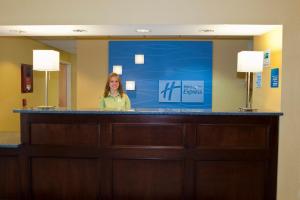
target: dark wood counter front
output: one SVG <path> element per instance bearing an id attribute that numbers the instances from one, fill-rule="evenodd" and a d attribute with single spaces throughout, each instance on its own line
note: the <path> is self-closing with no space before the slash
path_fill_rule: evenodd
<path id="1" fill-rule="evenodd" d="M 124 199 L 181 199 L 226 200 L 276 200 L 276 194 L 278 130 L 279 115 L 152 115 L 142 114 L 132 115 L 120 114 L 110 115 L 100 114 L 21 113 L 21 135 L 22 144 L 18 149 L 18 157 L 5 158 L 1 157 L 1 161 L 7 160 L 6 165 L 0 164 L 0 168 L 13 170 L 14 177 L 18 173 L 17 196 L 21 199 Z M 19 163 L 15 170 L 9 167 L 15 163 Z M 5 153 L 0 148 L 0 156 Z M 0 190 L 0 197 L 4 196 Z M 4 184 L 0 180 L 0 186 Z"/>

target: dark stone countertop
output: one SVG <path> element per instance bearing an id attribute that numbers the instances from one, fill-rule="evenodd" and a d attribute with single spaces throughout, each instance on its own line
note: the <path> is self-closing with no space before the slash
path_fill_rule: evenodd
<path id="1" fill-rule="evenodd" d="M 248 115 L 252 115 L 259 116 L 257 115 L 268 116 L 280 116 L 284 114 L 281 112 L 263 110 L 259 110 L 251 112 L 246 112 L 237 110 L 229 111 L 213 111 L 209 109 L 181 109 L 159 108 L 140 108 L 132 109 L 125 111 L 118 111 L 94 109 L 75 109 L 61 108 L 47 109 L 29 108 L 25 109 L 24 108 L 20 109 L 14 109 L 13 112 L 18 113 L 29 113 L 42 114 L 95 114 L 112 115 L 116 114 L 129 115 L 225 115 L 242 115 L 240 116 Z"/>

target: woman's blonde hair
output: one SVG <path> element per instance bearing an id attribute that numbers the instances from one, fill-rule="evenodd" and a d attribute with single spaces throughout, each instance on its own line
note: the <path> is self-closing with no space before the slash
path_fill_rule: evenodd
<path id="1" fill-rule="evenodd" d="M 121 97 L 123 97 L 124 92 L 123 89 L 121 80 L 118 74 L 114 73 L 112 73 L 108 76 L 107 80 L 104 93 L 104 97 L 107 97 L 110 91 L 110 87 L 109 84 L 112 77 L 116 77 L 119 83 L 118 91 Z"/>

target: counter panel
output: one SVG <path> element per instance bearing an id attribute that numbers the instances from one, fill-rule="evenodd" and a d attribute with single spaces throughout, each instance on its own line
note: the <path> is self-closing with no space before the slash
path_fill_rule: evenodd
<path id="1" fill-rule="evenodd" d="M 279 115 L 269 114 L 257 114 L 243 115 L 231 113 L 230 115 L 204 114 L 157 114 L 93 113 L 23 112 L 21 116 L 22 144 L 18 147 L 14 158 L 1 158 L 5 164 L 0 164 L 0 176 L 4 171 L 11 170 L 7 176 L 15 181 L 16 198 L 23 199 L 147 199 L 226 199 L 230 200 L 251 199 L 276 200 L 277 168 L 278 128 Z M 10 195 L 9 189 L 4 191 L 0 189 L 0 197 Z M 0 182 L 5 189 L 11 182 Z M 0 156 L 5 151 L 0 149 Z"/>

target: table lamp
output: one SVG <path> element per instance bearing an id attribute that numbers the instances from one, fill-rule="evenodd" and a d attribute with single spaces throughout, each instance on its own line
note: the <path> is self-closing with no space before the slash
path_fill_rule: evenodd
<path id="1" fill-rule="evenodd" d="M 40 71 L 45 71 L 45 105 L 39 106 L 38 107 L 38 108 L 43 109 L 50 109 L 56 107 L 54 106 L 49 106 L 48 103 L 48 72 L 53 71 L 59 71 L 59 53 L 58 51 L 50 50 L 33 50 L 33 70 Z"/>
<path id="2" fill-rule="evenodd" d="M 249 111 L 249 112 L 257 110 L 257 109 L 252 108 L 252 102 L 251 104 L 252 96 L 252 90 L 250 90 L 251 71 L 252 72 L 262 72 L 263 68 L 264 52 L 262 51 L 242 51 L 238 53 L 237 70 L 239 72 L 246 72 L 247 91 L 246 100 L 246 107 L 240 107 L 240 111 Z"/>

